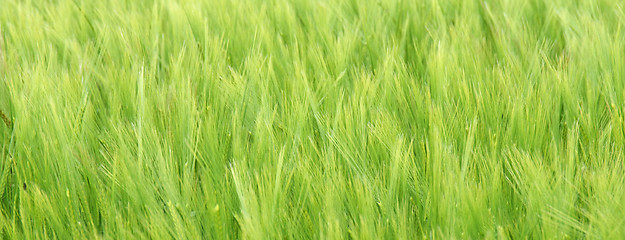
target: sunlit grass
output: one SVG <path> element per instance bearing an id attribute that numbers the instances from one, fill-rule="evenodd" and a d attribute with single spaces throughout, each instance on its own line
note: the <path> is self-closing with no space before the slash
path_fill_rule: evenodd
<path id="1" fill-rule="evenodd" d="M 14 239 L 125 239 L 129 238 L 178 239 L 396 239 L 434 238 L 439 239 L 536 239 L 589 238 L 616 239 L 625 237 L 625 13 L 619 0 L 526 0 L 478 1 L 452 0 L 413 1 L 391 0 L 250 0 L 40 1 L 0 0 L 0 237 Z"/>

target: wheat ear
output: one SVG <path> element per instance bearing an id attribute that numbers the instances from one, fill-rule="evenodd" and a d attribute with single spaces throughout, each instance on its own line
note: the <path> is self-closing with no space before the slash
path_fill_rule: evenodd
<path id="1" fill-rule="evenodd" d="M 6 116 L 2 110 L 0 110 L 0 118 L 2 118 L 2 119 L 8 128 L 9 127 L 11 126 L 11 120 Z"/>

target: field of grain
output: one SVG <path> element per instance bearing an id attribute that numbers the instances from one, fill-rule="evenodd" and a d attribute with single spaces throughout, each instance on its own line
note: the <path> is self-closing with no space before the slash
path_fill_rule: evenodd
<path id="1" fill-rule="evenodd" d="M 623 239 L 625 234 L 625 2 L 608 0 L 231 0 L 0 0 L 0 239 L 514 239 Z"/>

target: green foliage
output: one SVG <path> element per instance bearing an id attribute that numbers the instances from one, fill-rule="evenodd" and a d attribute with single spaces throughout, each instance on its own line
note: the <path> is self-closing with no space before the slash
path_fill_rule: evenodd
<path id="1" fill-rule="evenodd" d="M 504 0 L 500 1 L 446 0 L 417 1 L 399 0 L 203 0 L 89 1 L 71 0 L 0 0 L 0 238 L 121 239 L 133 238 L 178 239 L 411 239 L 422 238 L 449 239 L 624 238 L 625 230 L 625 9 L 619 0 Z"/>

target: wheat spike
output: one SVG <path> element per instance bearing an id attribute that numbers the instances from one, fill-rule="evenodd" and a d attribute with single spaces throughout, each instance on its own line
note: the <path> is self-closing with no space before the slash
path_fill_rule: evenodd
<path id="1" fill-rule="evenodd" d="M 12 123 L 11 123 L 10 119 L 6 116 L 2 110 L 0 110 L 0 118 L 2 118 L 2 119 L 8 128 L 9 127 L 10 127 Z"/>

